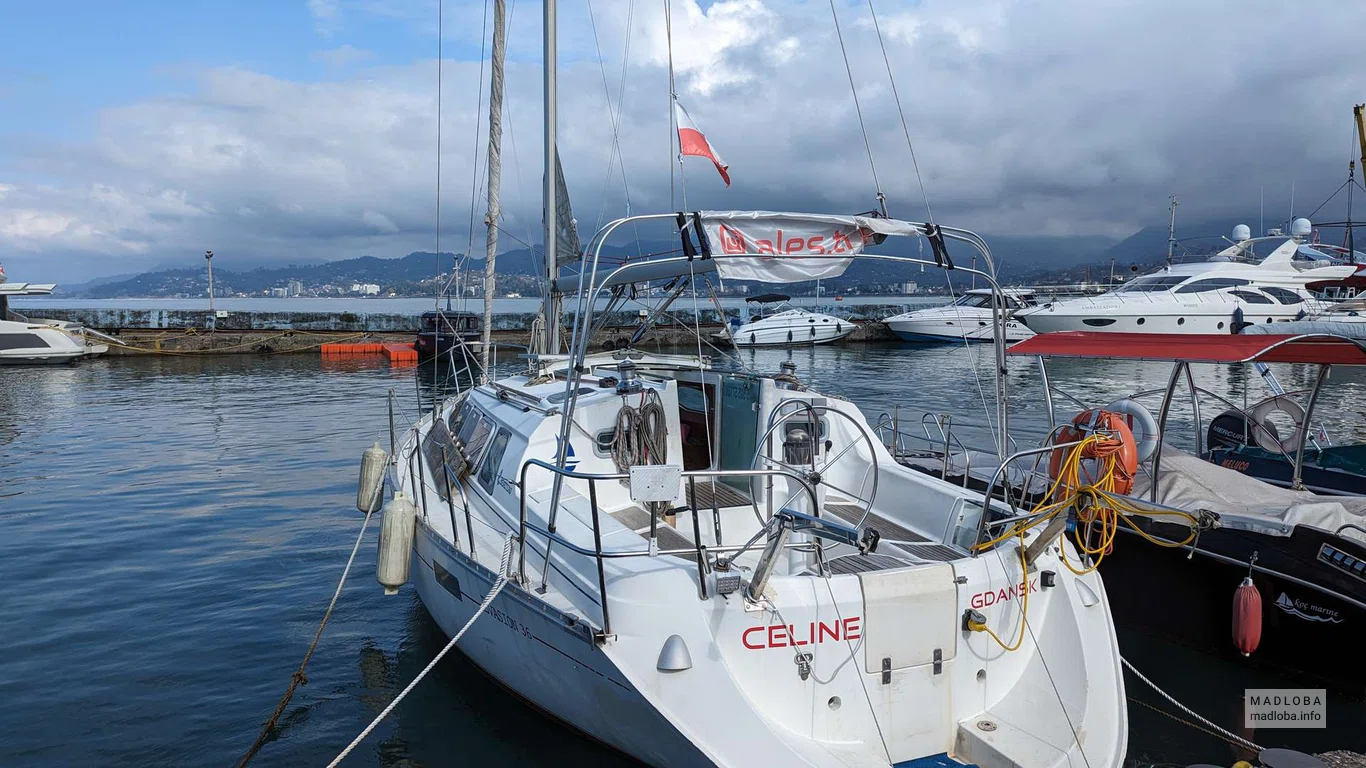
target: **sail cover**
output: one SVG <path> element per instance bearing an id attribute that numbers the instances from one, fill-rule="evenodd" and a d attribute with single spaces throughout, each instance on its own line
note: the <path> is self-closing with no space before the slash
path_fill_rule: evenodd
<path id="1" fill-rule="evenodd" d="M 573 215 L 562 166 L 557 152 L 555 156 L 556 209 L 555 216 L 556 247 L 557 263 L 564 264 L 579 261 L 583 255 L 577 229 L 577 223 Z"/>
<path id="2" fill-rule="evenodd" d="M 725 278 L 781 283 L 833 278 L 843 274 L 854 256 L 885 235 L 918 235 L 918 229 L 906 222 L 874 217 L 752 211 L 702 211 L 701 218 L 720 277 Z"/>

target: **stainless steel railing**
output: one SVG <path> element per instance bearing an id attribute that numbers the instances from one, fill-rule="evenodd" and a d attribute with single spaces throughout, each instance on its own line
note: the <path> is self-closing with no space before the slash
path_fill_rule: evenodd
<path id="1" fill-rule="evenodd" d="M 694 535 L 693 546 L 687 549 L 659 550 L 653 545 L 644 550 L 604 550 L 602 545 L 600 511 L 597 499 L 597 482 L 602 481 L 617 481 L 629 479 L 629 473 L 586 473 L 569 470 L 539 459 L 529 459 L 523 463 L 519 476 L 519 548 L 517 578 L 525 586 L 526 571 L 525 566 L 527 534 L 531 532 L 546 538 L 546 562 L 542 569 L 542 592 L 545 587 L 549 569 L 550 546 L 552 542 L 574 553 L 595 559 L 599 597 L 602 614 L 602 633 L 611 634 L 607 592 L 605 561 L 612 558 L 696 555 L 700 599 L 706 599 L 707 553 L 743 552 L 747 545 L 717 546 L 709 548 L 702 543 L 697 508 L 692 509 Z M 587 481 L 594 547 L 590 550 L 558 534 L 552 522 L 544 528 L 527 518 L 527 474 L 534 466 L 565 478 Z M 797 481 L 809 497 L 813 510 L 819 510 L 818 498 L 814 488 L 806 477 L 785 469 L 742 469 L 738 470 L 696 470 L 683 472 L 682 477 L 689 483 L 690 499 L 696 500 L 695 484 L 698 479 L 748 478 L 784 476 Z M 657 516 L 652 514 L 651 533 L 654 539 Z M 788 547 L 806 547 L 806 543 L 792 543 Z"/>

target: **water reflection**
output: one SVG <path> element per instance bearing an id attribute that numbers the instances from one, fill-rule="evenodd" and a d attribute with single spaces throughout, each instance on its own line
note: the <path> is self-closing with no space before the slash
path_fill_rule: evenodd
<path id="1" fill-rule="evenodd" d="M 372 749 L 382 767 L 491 765 L 508 766 L 592 766 L 596 768 L 627 768 L 638 764 L 604 748 L 575 731 L 529 707 L 477 668 L 463 655 L 453 652 L 394 711 L 389 731 Z M 370 643 L 361 649 L 356 659 L 363 693 L 356 694 L 374 716 L 446 646 L 448 640 L 409 587 L 403 621 L 403 641 L 393 655 Z"/>
<path id="2" fill-rule="evenodd" d="M 388 442 L 387 395 L 398 394 L 397 428 L 404 430 L 418 411 L 416 405 L 469 385 L 469 375 L 437 367 L 394 368 L 380 360 L 321 360 L 315 355 L 252 356 L 106 358 L 76 367 L 0 370 L 0 517 L 7 525 L 0 547 L 8 652 L 1 657 L 0 764 L 116 765 L 232 763 L 250 744 L 306 649 L 361 523 L 353 508 L 356 461 L 373 441 Z M 361 556 L 280 732 L 258 758 L 262 765 L 326 764 L 446 642 L 410 589 L 386 599 L 372 581 L 374 524 Z M 456 654 L 443 661 L 350 761 L 357 765 L 625 765 L 629 763 L 529 709 Z M 991 400 L 993 367 L 989 350 L 854 344 L 815 348 L 742 350 L 727 364 L 773 374 L 786 359 L 815 390 L 850 398 L 872 417 L 896 405 L 954 416 L 955 425 L 986 422 L 981 399 Z M 1238 719 L 1232 704 L 1250 684 L 1294 688 L 1295 681 L 1259 676 L 1245 664 L 1123 635 L 1120 647 L 1147 675 L 1226 727 Z M 1058 361 L 1052 379 L 1092 406 L 1166 381 L 1169 367 L 1156 362 Z M 1133 755 L 1152 760 L 1229 762 L 1226 745 L 1134 704 L 1131 710 Z M 1256 740 L 1306 749 L 1366 748 L 1366 707 L 1330 698 L 1328 731 L 1265 731 Z M 1335 369 L 1320 407 L 1337 441 L 1362 440 L 1366 372 Z M 1047 422 L 1038 370 L 1031 360 L 1007 363 L 1015 427 L 1041 434 Z M 1264 397 L 1262 379 L 1236 366 L 1198 366 L 1195 381 L 1238 402 Z M 1312 383 L 1312 368 L 1274 366 L 1287 389 Z M 54 677 L 77 649 L 97 649 L 83 657 L 79 674 Z M 521 369 L 523 360 L 500 354 L 499 375 Z M 1129 694 L 1159 705 L 1157 697 L 1130 680 Z M 1189 440 L 1189 426 L 1172 428 L 1174 439 Z M 1180 397 L 1173 419 L 1190 417 Z"/>

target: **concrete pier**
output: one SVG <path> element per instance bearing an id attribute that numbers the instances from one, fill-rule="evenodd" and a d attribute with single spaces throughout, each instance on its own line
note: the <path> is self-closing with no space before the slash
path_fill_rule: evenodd
<path id="1" fill-rule="evenodd" d="M 315 352 L 324 343 L 411 343 L 418 331 L 419 316 L 373 313 L 269 312 L 224 312 L 213 315 L 206 310 L 124 309 L 42 309 L 42 319 L 69 321 L 117 338 L 123 345 L 110 344 L 110 355 L 163 354 L 274 354 Z M 676 346 L 695 344 L 692 310 L 670 312 L 671 318 L 656 325 L 643 337 L 641 344 Z M 499 345 L 527 345 L 534 313 L 494 314 L 492 339 Z M 617 312 L 609 314 L 605 328 L 591 341 L 593 347 L 620 346 L 640 325 L 638 312 Z M 856 314 L 852 319 L 862 327 L 846 339 L 846 343 L 893 341 L 897 338 L 879 321 L 862 319 Z M 712 308 L 700 311 L 702 337 L 707 340 L 722 327 L 723 318 Z M 858 307 L 875 318 L 891 314 L 879 307 Z"/>

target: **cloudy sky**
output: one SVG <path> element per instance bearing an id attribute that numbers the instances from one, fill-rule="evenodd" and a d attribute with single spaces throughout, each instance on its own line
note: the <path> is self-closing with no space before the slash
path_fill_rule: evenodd
<path id="1" fill-rule="evenodd" d="M 204 249 L 215 249 L 222 267 L 404 253 L 436 244 L 438 6 L 435 0 L 270 0 L 173 3 L 145 1 L 16 4 L 0 29 L 0 260 L 13 277 L 71 282 L 172 264 L 197 264 Z M 1290 4 L 1260 0 L 873 0 L 936 218 L 992 234 L 1124 234 L 1164 220 L 1168 194 L 1182 197 L 1182 217 L 1245 216 L 1254 224 L 1263 190 L 1270 219 L 1286 215 L 1293 182 L 1301 215 L 1341 185 L 1354 149 L 1351 105 L 1366 100 L 1366 73 L 1359 56 L 1366 4 L 1334 0 Z M 874 208 L 875 186 L 827 0 L 673 0 L 673 58 L 680 100 L 730 164 L 734 185 L 727 190 L 705 160 L 685 160 L 687 206 L 852 211 Z M 561 150 L 581 230 L 631 211 L 661 211 L 683 205 L 677 179 L 672 193 L 664 0 L 561 0 Z M 441 221 L 443 250 L 464 251 L 470 238 L 472 190 L 476 224 L 482 217 L 485 105 L 478 102 L 486 7 L 483 0 L 445 0 L 442 81 Z M 539 228 L 541 5 L 534 0 L 510 0 L 507 130 L 504 136 L 504 244 L 534 238 Z M 925 214 L 866 0 L 835 0 L 880 180 L 894 215 L 921 219 Z"/>

